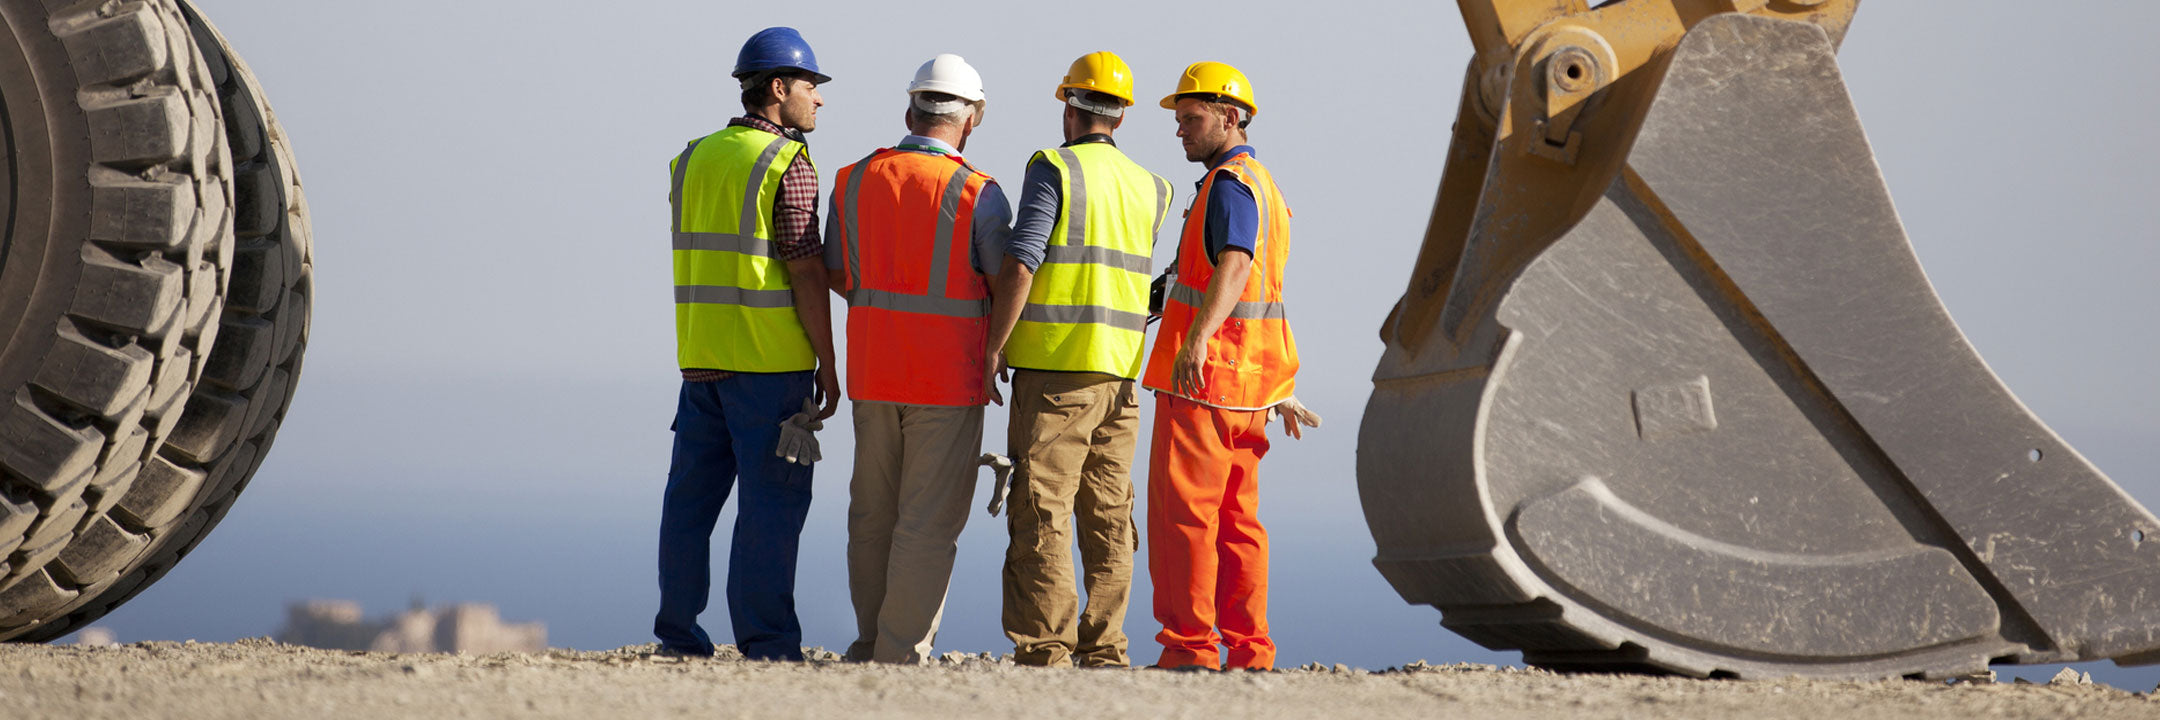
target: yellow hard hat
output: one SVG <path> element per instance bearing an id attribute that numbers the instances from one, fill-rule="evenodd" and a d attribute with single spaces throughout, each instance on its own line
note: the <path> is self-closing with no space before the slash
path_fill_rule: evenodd
<path id="1" fill-rule="evenodd" d="M 1219 62 L 1204 61 L 1191 64 L 1186 68 L 1177 85 L 1176 90 L 1161 101 L 1161 107 L 1174 110 L 1180 97 L 1189 94 L 1213 94 L 1242 106 L 1251 114 L 1257 114 L 1257 106 L 1251 84 L 1244 74 L 1233 66 Z"/>
<path id="2" fill-rule="evenodd" d="M 1055 97 L 1061 101 L 1067 100 L 1067 89 L 1089 90 L 1117 97 L 1125 107 L 1135 103 L 1131 69 L 1117 54 L 1107 51 L 1098 51 L 1081 56 L 1072 63 L 1062 82 L 1055 91 Z"/>

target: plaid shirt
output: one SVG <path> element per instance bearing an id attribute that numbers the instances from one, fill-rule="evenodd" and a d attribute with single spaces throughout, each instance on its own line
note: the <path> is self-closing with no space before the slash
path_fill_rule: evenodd
<path id="1" fill-rule="evenodd" d="M 772 240 L 778 259 L 784 262 L 821 256 L 823 252 L 817 212 L 818 190 L 817 172 L 807 153 L 797 155 L 784 172 L 780 182 L 778 197 L 774 199 Z M 784 129 L 760 117 L 744 116 L 730 120 L 729 126 L 743 126 L 800 141 L 804 139 L 800 132 Z M 720 370 L 684 368 L 680 371 L 684 380 L 694 382 L 713 382 L 731 377 L 733 373 Z"/>
<path id="2" fill-rule="evenodd" d="M 820 256 L 823 248 L 820 235 L 817 206 L 819 193 L 817 172 L 807 153 L 798 154 L 783 174 L 773 211 L 774 234 L 773 241 L 780 260 L 787 261 Z M 728 126 L 742 126 L 802 141 L 803 137 L 800 132 L 784 129 L 760 117 L 745 116 L 731 119 Z"/>

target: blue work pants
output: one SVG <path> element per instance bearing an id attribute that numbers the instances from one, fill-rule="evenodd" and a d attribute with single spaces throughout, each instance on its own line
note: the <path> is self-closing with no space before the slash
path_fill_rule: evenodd
<path id="1" fill-rule="evenodd" d="M 815 382 L 812 372 L 762 374 L 742 373 L 714 382 L 684 382 L 680 392 L 671 465 L 663 502 L 658 560 L 661 601 L 653 629 L 663 648 L 696 655 L 711 655 L 713 643 L 696 618 L 707 607 L 711 582 L 711 536 L 725 501 L 739 478 L 742 493 L 729 553 L 726 600 L 737 647 L 750 659 L 801 660 L 801 631 L 793 600 L 798 546 L 811 498 L 812 468 L 775 457 L 780 422 L 802 410 Z"/>

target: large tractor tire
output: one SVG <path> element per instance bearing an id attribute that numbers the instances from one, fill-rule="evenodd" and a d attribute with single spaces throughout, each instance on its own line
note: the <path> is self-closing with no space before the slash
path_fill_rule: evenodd
<path id="1" fill-rule="evenodd" d="M 0 324 L 11 335 L 0 353 L 0 392 L 10 399 L 0 420 L 0 640 L 46 642 L 105 615 L 171 569 L 221 519 L 256 468 L 289 403 L 306 335 L 311 268 L 306 211 L 288 146 L 250 73 L 194 8 L 171 0 L 84 2 L 0 0 L 12 47 L 0 42 L 0 117 L 13 162 L 3 197 L 12 211 L 0 257 Z"/>

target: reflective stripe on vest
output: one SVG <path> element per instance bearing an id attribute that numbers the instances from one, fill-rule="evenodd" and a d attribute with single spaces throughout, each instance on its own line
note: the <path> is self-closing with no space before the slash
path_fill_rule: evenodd
<path id="1" fill-rule="evenodd" d="M 798 156 L 807 158 L 805 146 L 791 139 L 747 127 L 733 126 L 692 142 L 672 163 L 673 254 L 679 367 L 747 372 L 789 372 L 815 369 L 816 356 L 793 307 L 793 293 L 784 262 L 775 257 L 771 241 L 773 200 L 778 196 L 781 177 Z"/>
<path id="2" fill-rule="evenodd" d="M 1240 301 L 1234 305 L 1229 317 L 1237 319 L 1287 319 L 1285 302 L 1250 302 Z M 1183 283 L 1174 283 L 1169 290 L 1169 299 L 1196 308 L 1203 303 L 1204 293 Z"/>
<path id="3" fill-rule="evenodd" d="M 975 204 L 990 179 L 955 156 L 885 148 L 839 171 L 833 204 L 842 221 L 836 242 L 846 270 L 841 289 L 848 301 L 849 395 L 859 400 L 945 406 L 984 405 L 982 358 L 990 308 L 988 280 L 969 262 Z"/>
<path id="4" fill-rule="evenodd" d="M 1228 170 L 1253 191 L 1259 222 L 1250 273 L 1228 318 L 1207 341 L 1201 388 L 1195 395 L 1178 395 L 1210 406 L 1239 410 L 1257 410 L 1271 406 L 1292 395 L 1299 362 L 1282 295 L 1282 273 L 1288 257 L 1290 212 L 1268 170 L 1249 155 L 1240 154 L 1212 170 Z M 1215 271 L 1213 259 L 1206 256 L 1205 222 L 1207 204 L 1215 182 L 1205 183 L 1187 215 L 1180 241 L 1178 276 L 1167 293 L 1162 326 L 1147 365 L 1143 386 L 1171 394 L 1171 372 Z"/>
<path id="5" fill-rule="evenodd" d="M 1030 162 L 1046 162 L 1060 174 L 1062 205 L 1018 323 L 1005 348 L 1007 362 L 1014 367 L 1044 370 L 1097 372 L 1136 379 L 1142 367 L 1153 245 L 1172 198 L 1171 184 L 1136 164 L 1109 143 L 1085 143 L 1038 152 Z"/>

